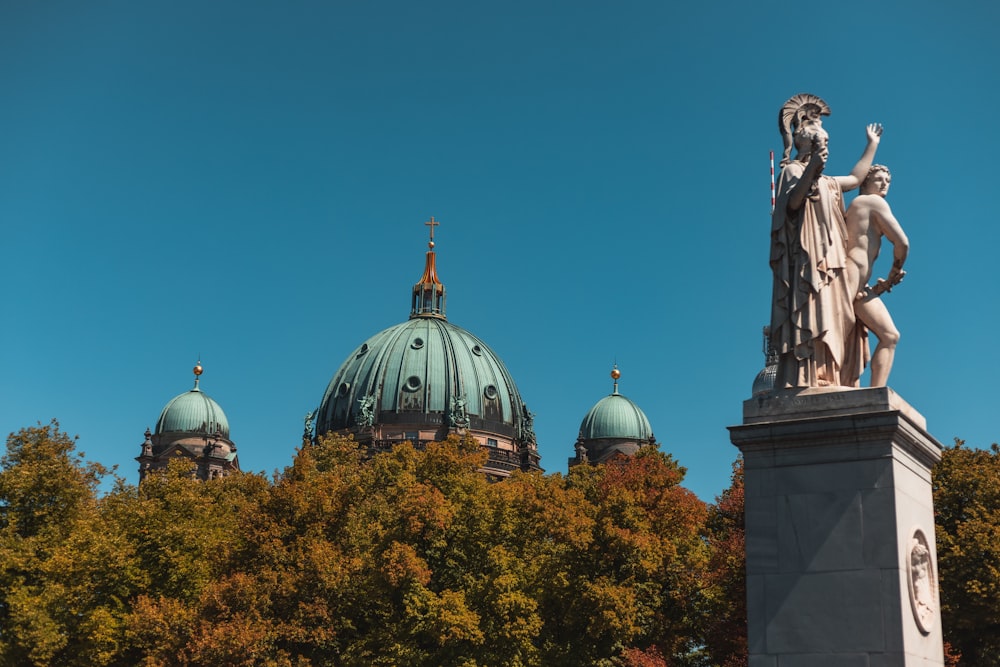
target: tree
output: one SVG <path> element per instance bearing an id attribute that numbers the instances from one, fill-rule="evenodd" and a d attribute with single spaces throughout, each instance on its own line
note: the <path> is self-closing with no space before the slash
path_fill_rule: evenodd
<path id="1" fill-rule="evenodd" d="M 192 664 L 428 665 L 470 665 L 475 648 L 482 640 L 478 616 L 468 606 L 465 592 L 449 584 L 463 578 L 445 576 L 446 568 L 440 565 L 438 578 L 430 560 L 448 560 L 446 533 L 457 515 L 455 499 L 479 494 L 489 484 L 477 470 L 485 462 L 479 447 L 457 441 L 429 444 L 424 452 L 405 444 L 363 462 L 352 440 L 331 435 L 301 449 L 254 514 L 240 525 L 245 538 L 233 562 L 253 565 L 227 575 L 203 591 L 198 606 L 197 628 L 182 647 Z"/>
<path id="2" fill-rule="evenodd" d="M 0 460 L 0 663 L 7 665 L 110 665 L 120 649 L 127 606 L 125 599 L 138 575 L 137 566 L 124 539 L 105 525 L 97 504 L 96 488 L 109 471 L 97 463 L 87 462 L 82 453 L 75 452 L 75 440 L 61 430 L 54 419 L 50 424 L 27 428 L 8 436 L 6 453 Z"/>
<path id="3" fill-rule="evenodd" d="M 659 652 L 670 665 L 698 665 L 706 600 L 703 584 L 709 554 L 705 536 L 706 505 L 681 484 L 685 471 L 673 458 L 654 447 L 645 447 L 632 457 L 621 457 L 589 470 L 583 465 L 570 470 L 569 481 L 574 488 L 578 485 L 594 508 L 594 539 L 587 554 L 586 579 L 576 597 L 582 603 L 572 618 L 586 618 L 588 623 L 576 630 L 588 638 L 565 664 L 600 664 L 630 649 Z"/>
<path id="4" fill-rule="evenodd" d="M 245 524 L 252 522 L 269 491 L 269 482 L 259 475 L 241 473 L 203 481 L 193 475 L 194 467 L 189 460 L 170 461 L 166 470 L 154 471 L 137 486 L 120 484 L 100 502 L 102 514 L 110 530 L 122 536 L 128 543 L 133 559 L 141 569 L 141 578 L 128 593 L 129 612 L 125 619 L 125 646 L 121 653 L 122 664 L 170 665 L 175 664 L 220 664 L 211 653 L 206 657 L 200 640 L 218 630 L 216 624 L 205 624 L 205 608 L 222 595 L 227 577 L 238 575 L 246 566 L 237 557 L 246 535 Z M 243 636 L 238 643 L 241 649 L 255 646 L 253 642 Z M 221 639 L 217 638 L 217 646 L 231 645 Z M 241 664 L 233 658 L 228 664 Z"/>
<path id="5" fill-rule="evenodd" d="M 942 459 L 933 470 L 933 484 L 942 620 L 945 638 L 955 652 L 960 653 L 962 664 L 990 667 L 1000 666 L 1000 448 L 996 443 L 988 450 L 966 448 L 961 440 L 956 439 L 955 444 L 944 449 Z"/>
<path id="6" fill-rule="evenodd" d="M 198 481 L 182 459 L 132 487 L 119 479 L 110 493 L 98 498 L 96 487 L 107 471 L 74 452 L 74 441 L 52 424 L 12 435 L 0 464 L 0 665 L 264 665 L 276 667 L 400 665 L 458 667 L 487 666 L 702 667 L 707 616 L 722 609 L 720 587 L 705 571 L 717 552 L 714 533 L 706 532 L 707 506 L 681 485 L 684 469 L 653 447 L 600 466 L 577 466 L 567 476 L 517 472 L 505 481 L 491 484 L 481 472 L 487 454 L 474 440 L 453 438 L 418 449 L 406 443 L 367 459 L 352 439 L 332 436 L 304 445 L 274 483 L 253 474 Z"/>
<path id="7" fill-rule="evenodd" d="M 247 537 L 233 558 L 254 567 L 231 573 L 202 591 L 196 617 L 179 630 L 188 637 L 178 651 L 191 664 L 256 664 L 472 666 L 501 664 L 516 666 L 693 664 L 703 597 L 697 583 L 709 556 L 704 536 L 705 506 L 679 484 L 684 472 L 671 458 L 653 450 L 611 466 L 583 467 L 570 476 L 517 473 L 501 483 L 490 484 L 480 471 L 485 454 L 474 441 L 453 439 L 418 450 L 405 444 L 363 462 L 351 440 L 331 436 L 299 451 L 292 466 L 281 475 L 252 520 L 242 525 Z"/>
<path id="8" fill-rule="evenodd" d="M 711 555 L 707 571 L 706 586 L 711 589 L 710 613 L 706 617 L 705 649 L 713 664 L 723 667 L 745 667 L 748 661 L 746 590 L 746 564 L 744 518 L 744 461 L 740 456 L 734 463 L 730 487 L 716 498 L 716 503 L 710 507 L 707 525 Z"/>

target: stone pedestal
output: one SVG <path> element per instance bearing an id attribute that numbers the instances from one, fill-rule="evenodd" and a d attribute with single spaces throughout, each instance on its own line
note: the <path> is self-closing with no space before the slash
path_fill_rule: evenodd
<path id="1" fill-rule="evenodd" d="M 730 427 L 731 440 L 744 454 L 748 608 L 750 667 L 926 667 L 943 665 L 930 469 L 940 458 L 941 445 L 927 433 L 925 419 L 888 388 L 856 389 L 788 389 L 744 402 L 744 424 Z"/>

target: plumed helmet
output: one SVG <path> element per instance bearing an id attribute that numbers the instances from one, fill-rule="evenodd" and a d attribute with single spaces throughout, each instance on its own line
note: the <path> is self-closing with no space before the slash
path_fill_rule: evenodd
<path id="1" fill-rule="evenodd" d="M 801 93 L 792 97 L 784 104 L 779 112 L 778 121 L 779 131 L 782 137 L 784 146 L 784 152 L 780 165 L 785 166 L 790 160 L 790 153 L 794 140 L 794 134 L 805 120 L 818 120 L 823 116 L 829 116 L 831 111 L 826 102 L 817 96 L 806 93 Z"/>

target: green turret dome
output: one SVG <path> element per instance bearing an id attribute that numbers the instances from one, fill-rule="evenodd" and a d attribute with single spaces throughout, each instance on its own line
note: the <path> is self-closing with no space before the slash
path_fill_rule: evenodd
<path id="1" fill-rule="evenodd" d="M 445 310 L 445 288 L 437 277 L 434 244 L 430 241 L 423 277 L 413 286 L 410 319 L 375 334 L 353 350 L 333 376 L 314 415 L 307 424 L 307 435 L 311 435 L 311 420 L 315 419 L 315 435 L 331 432 L 349 433 L 375 450 L 386 449 L 398 442 L 408 440 L 419 446 L 428 441 L 445 439 L 451 433 L 470 435 L 491 451 L 486 471 L 502 477 L 515 469 L 538 469 L 538 456 L 531 416 L 506 366 L 487 344 L 468 331 L 447 321 Z"/>
<path id="2" fill-rule="evenodd" d="M 195 386 L 193 389 L 177 396 L 167 403 L 160 415 L 155 428 L 154 434 L 177 433 L 194 433 L 218 435 L 228 438 L 230 429 L 226 416 L 221 407 L 210 397 Z"/>
<path id="3" fill-rule="evenodd" d="M 588 412 L 581 423 L 578 440 L 575 446 L 576 456 L 569 460 L 570 466 L 585 462 L 598 463 L 605 461 L 617 454 L 632 455 L 642 446 L 656 443 L 650 423 L 642 410 L 632 401 L 618 392 L 618 380 L 621 374 L 616 365 L 610 376 L 614 379 L 613 392 L 598 401 Z"/>
<path id="4" fill-rule="evenodd" d="M 752 387 L 752 396 L 756 397 L 767 394 L 774 390 L 777 376 L 778 356 L 770 341 L 770 327 L 766 326 L 763 330 L 765 363 L 765 367 L 761 370 L 755 378 Z"/>
<path id="5" fill-rule="evenodd" d="M 146 428 L 141 455 L 136 459 L 140 464 L 140 479 L 144 479 L 151 471 L 166 468 L 169 460 L 183 457 L 197 465 L 197 476 L 204 480 L 226 475 L 240 470 L 235 445 L 230 439 L 230 427 L 225 414 L 219 405 L 199 388 L 200 377 L 203 371 L 200 360 L 193 370 L 195 381 L 192 389 L 173 398 L 165 406 L 161 412 L 153 432 Z"/>
<path id="6" fill-rule="evenodd" d="M 611 438 L 624 438 L 638 440 L 647 440 L 654 434 L 645 413 L 632 401 L 619 393 L 614 393 L 603 398 L 595 404 L 583 419 L 580 429 L 580 436 L 586 439 Z"/>

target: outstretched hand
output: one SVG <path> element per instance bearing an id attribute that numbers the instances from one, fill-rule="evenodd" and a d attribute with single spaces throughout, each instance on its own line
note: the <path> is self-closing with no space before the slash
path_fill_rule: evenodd
<path id="1" fill-rule="evenodd" d="M 883 126 L 879 123 L 868 124 L 866 130 L 869 143 L 878 144 L 883 131 Z"/>

